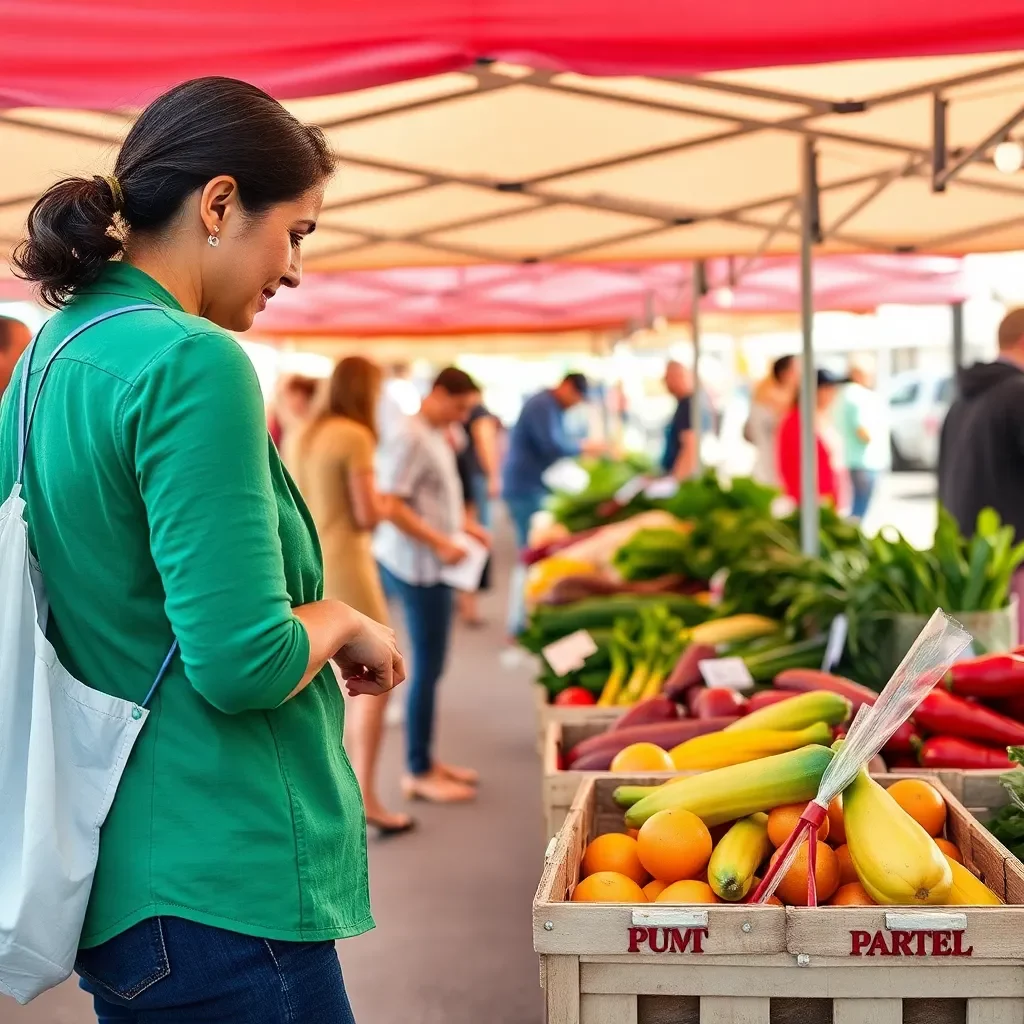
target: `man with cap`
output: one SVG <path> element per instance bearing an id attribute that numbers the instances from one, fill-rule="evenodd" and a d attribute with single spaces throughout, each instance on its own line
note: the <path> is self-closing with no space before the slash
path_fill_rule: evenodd
<path id="1" fill-rule="evenodd" d="M 539 392 L 524 403 L 519 418 L 510 433 L 502 483 L 503 496 L 515 530 L 516 542 L 520 552 L 527 547 L 531 517 L 541 508 L 548 490 L 543 479 L 544 472 L 561 459 L 577 457 L 584 452 L 595 453 L 604 446 L 577 440 L 570 436 L 565 423 L 565 412 L 587 400 L 590 385 L 582 373 L 568 373 L 556 387 Z M 514 579 L 509 622 L 510 635 L 515 636 L 522 630 L 523 616 L 520 581 Z"/>
<path id="2" fill-rule="evenodd" d="M 832 455 L 822 438 L 833 406 L 839 393 L 839 387 L 847 381 L 825 369 L 820 368 L 817 372 L 815 430 L 815 442 L 817 459 L 818 497 L 837 505 L 839 498 L 839 481 Z M 785 494 L 799 503 L 801 496 L 801 439 L 799 401 L 782 421 L 778 433 L 778 459 L 779 479 Z"/>

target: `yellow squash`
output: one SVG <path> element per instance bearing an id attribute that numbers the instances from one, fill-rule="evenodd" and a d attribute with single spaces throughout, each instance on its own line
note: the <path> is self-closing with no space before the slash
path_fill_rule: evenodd
<path id="1" fill-rule="evenodd" d="M 756 870 L 769 854 L 771 847 L 767 831 L 768 816 L 763 813 L 757 813 L 736 822 L 719 842 L 712 855 L 708 868 L 708 880 L 711 887 L 721 899 L 731 902 L 737 902 L 745 898 L 752 886 Z"/>
<path id="2" fill-rule="evenodd" d="M 826 691 L 811 691 L 767 706 L 742 717 L 727 727 L 725 731 L 734 732 L 753 730 L 800 730 L 818 722 L 824 722 L 831 726 L 844 723 L 851 714 L 852 703 L 842 696 Z"/>
<path id="3" fill-rule="evenodd" d="M 669 752 L 675 768 L 680 771 L 704 771 L 755 760 L 772 755 L 787 752 L 809 744 L 827 745 L 831 740 L 831 728 L 822 721 L 803 730 L 789 731 L 753 730 L 737 733 L 719 732 L 696 737 L 676 746 Z"/>
<path id="4" fill-rule="evenodd" d="M 863 886 L 876 902 L 883 905 L 938 905 L 948 902 L 953 882 L 952 872 L 944 855 L 923 827 L 906 812 L 886 790 L 862 771 L 843 793 L 843 814 L 848 848 L 855 871 Z"/>
<path id="5" fill-rule="evenodd" d="M 967 868 L 947 856 L 952 875 L 952 886 L 947 901 L 950 905 L 969 906 L 1000 905 L 1004 902 L 998 895 L 989 888 Z"/>
<path id="6" fill-rule="evenodd" d="M 810 801 L 816 794 L 821 778 L 834 754 L 827 747 L 810 744 L 796 750 L 684 777 L 650 791 L 640 787 L 621 787 L 615 791 L 616 802 L 628 808 L 625 817 L 627 828 L 638 828 L 659 810 L 683 808 L 695 814 L 711 827 L 786 804 Z"/>
<path id="7" fill-rule="evenodd" d="M 696 625 L 687 631 L 688 639 L 693 643 L 711 646 L 728 643 L 733 643 L 771 635 L 779 630 L 779 622 L 762 616 L 744 613 L 713 620 Z"/>

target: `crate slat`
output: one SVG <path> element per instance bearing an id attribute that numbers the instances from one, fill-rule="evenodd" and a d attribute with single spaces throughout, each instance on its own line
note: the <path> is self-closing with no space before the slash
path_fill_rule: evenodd
<path id="1" fill-rule="evenodd" d="M 770 998 L 725 998 L 713 997 L 702 997 L 700 1001 L 700 1024 L 771 1024 Z"/>
<path id="2" fill-rule="evenodd" d="M 580 964 L 578 958 L 567 956 L 552 956 L 547 959 L 546 981 L 546 1011 L 548 1024 L 580 1024 Z"/>
<path id="3" fill-rule="evenodd" d="M 637 1024 L 638 1009 L 636 996 L 631 994 L 610 994 L 598 995 L 588 994 L 581 996 L 580 1011 L 581 1024 Z"/>
<path id="4" fill-rule="evenodd" d="M 976 998 L 967 1000 L 966 1024 L 1024 1024 L 1024 1008 L 1018 1000 L 999 998 Z"/>
<path id="5" fill-rule="evenodd" d="M 862 999 L 837 999 L 833 1001 L 833 1024 L 903 1024 L 903 999 L 886 999 L 864 998 Z"/>

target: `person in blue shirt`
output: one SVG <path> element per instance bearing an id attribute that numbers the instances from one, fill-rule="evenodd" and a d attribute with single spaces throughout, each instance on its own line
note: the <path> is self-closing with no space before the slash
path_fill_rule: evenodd
<path id="1" fill-rule="evenodd" d="M 596 447 L 570 436 L 565 423 L 565 412 L 588 399 L 589 385 L 586 377 L 579 373 L 569 373 L 556 388 L 545 390 L 528 399 L 524 404 L 518 420 L 510 432 L 507 455 L 503 472 L 503 496 L 514 527 L 517 546 L 520 551 L 527 547 L 531 517 L 541 508 L 548 491 L 542 477 L 546 470 L 563 458 L 574 458 L 585 452 L 597 451 Z M 523 616 L 520 581 L 514 579 L 510 611 L 509 632 L 513 637 L 521 631 Z"/>
<path id="2" fill-rule="evenodd" d="M 684 480 L 693 474 L 697 464 L 697 440 L 692 421 L 692 399 L 693 387 L 691 374 L 683 364 L 671 360 L 666 367 L 665 384 L 668 391 L 677 401 L 676 411 L 666 428 L 665 445 L 662 462 L 662 467 L 666 475 L 674 476 L 678 480 Z"/>

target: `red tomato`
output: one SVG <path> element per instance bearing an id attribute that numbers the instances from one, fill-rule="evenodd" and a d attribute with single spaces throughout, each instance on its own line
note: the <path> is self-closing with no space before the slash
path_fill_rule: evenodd
<path id="1" fill-rule="evenodd" d="M 596 698 L 587 690 L 581 687 L 570 687 L 556 694 L 553 704 L 560 706 L 588 706 L 596 704 Z"/>

